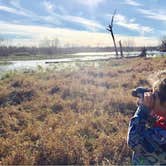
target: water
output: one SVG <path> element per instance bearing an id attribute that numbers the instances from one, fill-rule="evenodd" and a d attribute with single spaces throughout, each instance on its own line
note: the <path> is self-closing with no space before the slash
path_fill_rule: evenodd
<path id="1" fill-rule="evenodd" d="M 45 68 L 49 67 L 51 62 L 61 63 L 76 62 L 83 61 L 100 60 L 106 60 L 115 57 L 115 56 L 114 52 L 86 52 L 82 53 L 78 53 L 74 54 L 71 55 L 75 57 L 69 58 L 55 59 L 39 60 L 15 61 L 9 61 L 13 63 L 9 64 L 3 65 L 0 65 L 0 75 L 1 75 L 6 72 L 16 70 L 34 70 L 40 67 Z M 148 56 L 153 56 L 153 57 L 165 54 L 160 52 L 154 51 L 152 52 L 147 52 Z M 131 56 L 136 56 L 140 54 L 140 52 L 124 52 L 124 56 L 128 56 L 133 55 Z M 63 65 L 64 68 L 68 66 L 67 65 Z"/>
<path id="2" fill-rule="evenodd" d="M 96 56 L 96 53 L 92 53 L 90 54 L 86 53 L 82 53 L 84 54 L 83 56 L 80 54 L 72 54 L 76 57 L 68 58 L 55 59 L 35 60 L 30 60 L 22 61 L 24 60 L 18 61 L 11 61 L 10 60 L 11 64 L 0 65 L 0 75 L 1 75 L 6 72 L 16 70 L 34 70 L 40 67 L 45 68 L 50 67 L 52 62 L 53 64 L 54 62 L 58 63 L 62 63 L 75 62 L 82 61 L 99 60 L 106 60 L 115 56 L 112 53 L 102 54 L 103 53 L 97 54 L 99 56 Z M 64 68 L 68 66 L 67 65 L 63 65 Z M 80 56 L 81 55 L 81 58 Z M 89 56 L 90 55 L 92 56 Z"/>

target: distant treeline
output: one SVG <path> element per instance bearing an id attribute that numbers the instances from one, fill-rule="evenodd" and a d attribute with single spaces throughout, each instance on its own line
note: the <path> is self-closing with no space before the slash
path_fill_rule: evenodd
<path id="1" fill-rule="evenodd" d="M 114 51 L 114 47 L 71 47 L 67 48 L 49 47 L 25 47 L 5 46 L 0 46 L 0 56 L 9 56 L 13 55 L 17 56 L 40 55 L 50 55 L 71 54 L 81 52 L 112 52 Z M 124 51 L 128 52 L 135 51 L 141 51 L 142 49 L 142 47 L 124 47 L 123 50 Z M 155 51 L 160 49 L 157 47 L 147 47 L 145 48 L 149 51 Z M 118 49 L 119 51 L 119 48 Z"/>

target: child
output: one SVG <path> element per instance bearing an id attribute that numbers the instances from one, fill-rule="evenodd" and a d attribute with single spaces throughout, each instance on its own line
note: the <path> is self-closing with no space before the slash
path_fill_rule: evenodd
<path id="1" fill-rule="evenodd" d="M 133 151 L 132 162 L 133 165 L 166 165 L 166 76 L 164 79 L 160 80 L 155 83 L 153 88 L 153 92 L 148 92 L 144 94 L 144 99 L 140 101 L 137 110 L 135 114 L 132 118 L 129 125 L 127 142 Z M 148 122 L 151 117 L 155 117 L 156 119 L 155 124 L 154 122 L 153 126 L 148 126 Z"/>

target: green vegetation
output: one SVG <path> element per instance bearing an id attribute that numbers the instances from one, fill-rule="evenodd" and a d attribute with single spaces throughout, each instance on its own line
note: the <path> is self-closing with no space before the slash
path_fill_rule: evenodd
<path id="1" fill-rule="evenodd" d="M 136 108 L 136 102 L 130 93 L 132 89 L 138 86 L 150 86 L 148 79 L 149 75 L 155 72 L 166 68 L 166 58 L 147 59 L 134 58 L 132 59 L 127 59 L 111 60 L 107 62 L 86 62 L 83 67 L 83 63 L 77 63 L 75 70 L 67 70 L 59 71 L 52 69 L 42 70 L 40 66 L 37 72 L 9 74 L 0 81 L 0 162 L 5 165 L 18 165 L 65 164 L 83 164 L 87 165 L 92 164 L 113 164 L 126 165 L 130 163 L 131 155 L 131 151 L 127 146 L 126 141 L 127 131 L 129 120 Z"/>

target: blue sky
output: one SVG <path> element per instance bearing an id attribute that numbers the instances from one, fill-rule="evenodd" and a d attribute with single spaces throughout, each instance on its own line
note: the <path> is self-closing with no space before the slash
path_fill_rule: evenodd
<path id="1" fill-rule="evenodd" d="M 111 37 L 106 30 L 106 26 L 110 23 L 111 17 L 115 9 L 117 9 L 117 11 L 114 22 L 114 32 L 117 40 L 121 40 L 125 44 L 133 43 L 133 45 L 141 46 L 152 45 L 157 45 L 161 36 L 165 35 L 166 23 L 166 0 L 92 0 L 0 0 L 0 36 L 7 39 L 9 44 L 24 45 L 39 45 L 45 40 L 50 40 L 59 39 L 59 44 L 62 46 L 66 45 L 75 46 L 112 46 L 112 41 Z"/>

